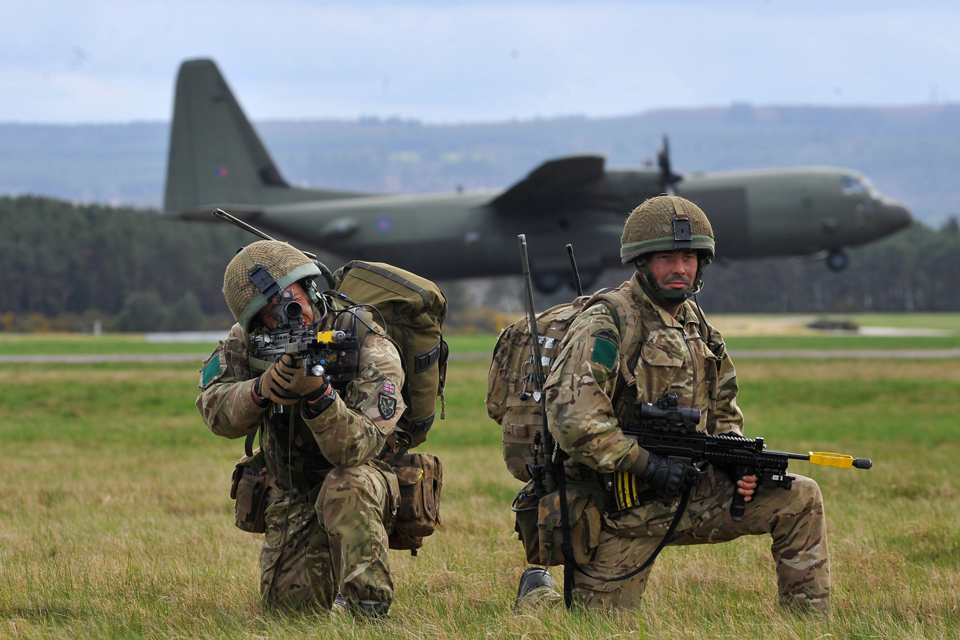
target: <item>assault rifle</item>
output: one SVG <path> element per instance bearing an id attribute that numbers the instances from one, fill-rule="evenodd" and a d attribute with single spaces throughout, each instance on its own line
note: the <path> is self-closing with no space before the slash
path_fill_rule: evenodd
<path id="1" fill-rule="evenodd" d="M 289 354 L 296 359 L 301 359 L 305 376 L 319 377 L 327 373 L 336 375 L 341 367 L 333 364 L 349 352 L 357 352 L 358 342 L 356 330 L 349 335 L 342 330 L 318 331 L 320 323 L 306 324 L 303 318 L 303 309 L 291 290 L 281 288 L 262 265 L 257 265 L 248 271 L 249 278 L 269 302 L 276 301 L 269 314 L 277 322 L 267 334 L 251 336 L 251 357 L 269 363 L 278 362 L 284 354 Z M 216 209 L 212 215 L 267 240 L 274 241 L 272 237 L 220 209 Z M 334 279 L 328 268 L 316 259 L 315 254 L 300 251 L 318 267 L 332 290 Z M 274 404 L 274 413 L 284 413 L 283 405 Z"/>
<path id="2" fill-rule="evenodd" d="M 557 490 L 557 470 L 554 457 L 558 448 L 549 430 L 544 389 L 546 376 L 543 367 L 543 360 L 540 349 L 541 340 L 537 333 L 537 325 L 536 312 L 533 297 L 533 287 L 525 234 L 519 234 L 518 239 L 520 248 L 525 286 L 524 303 L 530 336 L 530 352 L 531 376 L 534 390 L 532 394 L 523 391 L 520 398 L 526 400 L 531 394 L 536 401 L 540 402 L 542 415 L 541 430 L 536 431 L 534 437 L 534 454 L 532 463 L 527 463 L 527 469 L 533 481 L 534 494 L 538 496 L 546 495 Z"/>
<path id="3" fill-rule="evenodd" d="M 302 305 L 294 300 L 293 291 L 281 288 L 274 298 L 276 302 L 269 314 L 278 322 L 265 334 L 250 336 L 251 348 L 249 357 L 271 363 L 278 362 L 285 353 L 302 361 L 304 375 L 314 377 L 338 373 L 336 363 L 348 352 L 358 352 L 357 332 L 352 330 L 351 335 L 341 330 L 318 331 L 319 323 L 305 324 L 302 314 Z M 283 405 L 274 404 L 274 413 L 284 413 Z"/>
<path id="4" fill-rule="evenodd" d="M 701 418 L 701 411 L 695 408 L 679 407 L 677 393 L 666 393 L 654 403 L 641 403 L 638 407 L 639 424 L 626 425 L 624 434 L 637 440 L 639 446 L 660 456 L 681 458 L 696 462 L 705 461 L 729 472 L 733 481 L 756 474 L 760 487 L 791 489 L 795 478 L 786 473 L 789 460 L 806 460 L 814 464 L 842 468 L 871 469 L 872 461 L 868 458 L 859 458 L 835 453 L 815 452 L 801 454 L 766 450 L 763 437 L 750 439 L 733 435 L 712 435 L 696 430 Z M 733 521 L 742 521 L 745 510 L 744 496 L 735 490 L 731 511 Z"/>

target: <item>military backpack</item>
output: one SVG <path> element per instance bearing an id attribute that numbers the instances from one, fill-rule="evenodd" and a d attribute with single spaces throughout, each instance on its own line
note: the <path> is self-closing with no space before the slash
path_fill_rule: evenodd
<path id="1" fill-rule="evenodd" d="M 334 273 L 336 291 L 351 301 L 368 307 L 373 314 L 373 319 L 383 325 L 388 335 L 398 348 L 405 371 L 405 378 L 401 393 L 407 408 L 397 424 L 397 429 L 410 437 L 410 448 L 416 447 L 424 442 L 436 416 L 436 402 L 438 395 L 441 400 L 441 419 L 445 418 L 443 392 L 446 375 L 448 348 L 442 336 L 442 325 L 446 317 L 446 301 L 441 291 L 433 282 L 409 272 L 384 263 L 375 263 L 353 260 Z"/>
<path id="2" fill-rule="evenodd" d="M 540 393 L 535 387 L 531 357 L 531 337 L 528 321 L 525 317 L 502 330 L 496 344 L 488 377 L 486 404 L 488 415 L 502 426 L 503 459 L 514 477 L 525 482 L 531 479 L 526 463 L 534 463 L 536 433 L 542 430 L 543 414 Z M 637 324 L 636 314 L 624 313 L 630 306 L 630 300 L 627 293 L 620 289 L 605 289 L 588 296 L 580 296 L 569 303 L 553 307 L 537 315 L 536 331 L 540 342 L 541 363 L 545 373 L 549 371 L 559 352 L 560 344 L 573 322 L 584 310 L 598 303 L 606 303 L 616 315 L 621 333 L 621 344 L 628 345 L 634 340 Z M 629 377 L 630 366 L 621 366 L 621 371 L 626 371 Z M 632 350 L 622 349 L 621 358 Z"/>

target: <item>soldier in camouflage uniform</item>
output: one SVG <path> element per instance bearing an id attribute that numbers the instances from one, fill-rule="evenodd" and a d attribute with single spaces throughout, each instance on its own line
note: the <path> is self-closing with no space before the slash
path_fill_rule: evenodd
<path id="1" fill-rule="evenodd" d="M 395 425 L 405 408 L 399 392 L 404 380 L 399 354 L 367 312 L 357 309 L 337 314 L 346 304 L 316 292 L 311 280 L 321 272 L 306 256 L 283 242 L 263 241 L 249 245 L 231 261 L 225 273 L 224 294 L 237 322 L 204 365 L 197 406 L 211 432 L 229 438 L 241 438 L 259 430 L 270 481 L 265 512 L 266 532 L 260 556 L 260 596 L 265 603 L 296 607 L 311 605 L 360 615 L 385 616 L 394 597 L 388 561 L 388 534 L 392 530 L 400 498 L 397 477 L 385 460 L 393 453 Z M 276 323 L 269 313 L 276 300 L 267 301 L 247 275 L 254 264 L 263 265 L 281 288 L 289 288 L 302 305 L 304 322 L 321 321 L 321 330 L 349 327 L 355 313 L 368 328 L 360 341 L 357 376 L 342 389 L 334 389 L 325 377 L 305 377 L 300 361 L 284 355 L 279 363 L 265 363 L 250 356 L 250 335 L 265 331 Z M 274 413 L 274 403 L 284 405 L 284 413 Z"/>
<path id="2" fill-rule="evenodd" d="M 678 498 L 692 482 L 690 502 L 669 545 L 719 543 L 745 535 L 771 534 L 781 604 L 806 610 L 825 611 L 828 607 L 830 575 L 823 504 L 819 488 L 813 480 L 797 475 L 792 490 L 758 490 L 756 476 L 734 480 L 723 470 L 708 466 L 698 469 L 684 460 L 660 457 L 643 449 L 619 429 L 620 422 L 634 415 L 637 402 L 653 402 L 664 393 L 675 392 L 681 405 L 702 410 L 700 429 L 712 434 L 743 434 L 743 415 L 736 401 L 738 386 L 735 370 L 718 334 L 706 321 L 690 297 L 700 289 L 703 269 L 714 255 L 713 232 L 705 215 L 696 205 L 677 196 L 661 196 L 648 200 L 632 212 L 625 225 L 622 241 L 622 262 L 635 264 L 638 272 L 618 290 L 628 302 L 621 310 L 600 302 L 587 309 L 571 324 L 546 382 L 549 427 L 559 446 L 571 457 L 566 464 L 570 500 L 580 492 L 594 495 L 602 525 L 583 572 L 576 571 L 574 599 L 585 607 L 605 609 L 638 606 L 651 569 L 623 581 L 611 581 L 639 567 L 659 545 L 676 513 Z M 635 507 L 617 511 L 602 495 L 609 495 L 614 472 L 628 472 L 639 477 L 641 494 L 648 497 Z M 735 489 L 746 498 L 748 508 L 742 523 L 731 520 L 730 507 Z M 520 590 L 540 600 L 547 585 L 537 584 L 535 567 Z M 624 327 L 637 327 L 629 337 Z"/>

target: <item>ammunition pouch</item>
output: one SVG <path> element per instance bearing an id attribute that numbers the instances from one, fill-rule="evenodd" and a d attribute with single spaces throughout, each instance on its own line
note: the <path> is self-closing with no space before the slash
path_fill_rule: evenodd
<path id="1" fill-rule="evenodd" d="M 409 453 L 401 457 L 394 467 L 400 489 L 400 505 L 397 513 L 395 526 L 389 537 L 389 548 L 395 550 L 410 550 L 412 555 L 416 555 L 416 550 L 423 546 L 423 538 L 432 535 L 438 525 L 442 525 L 440 514 L 440 500 L 442 485 L 442 465 L 437 457 L 423 453 Z"/>
<path id="2" fill-rule="evenodd" d="M 527 563 L 533 565 L 540 565 L 540 546 L 538 520 L 539 504 L 541 497 L 534 492 L 533 481 L 529 481 L 517 495 L 510 507 L 515 514 L 515 529 L 525 550 Z"/>
<path id="3" fill-rule="evenodd" d="M 598 546 L 601 529 L 601 513 L 593 491 L 575 491 L 567 491 L 567 504 L 570 526 L 570 539 L 573 549 L 573 557 L 577 565 L 585 566 L 591 562 Z M 561 547 L 564 537 L 561 522 L 560 492 L 553 492 L 541 498 L 538 505 L 539 557 L 537 564 L 548 566 L 564 564 L 564 559 Z"/>
<path id="4" fill-rule="evenodd" d="M 237 463 L 233 473 L 230 495 L 235 502 L 236 526 L 241 530 L 252 533 L 264 533 L 266 529 L 264 516 L 267 502 L 267 496 L 270 479 L 267 471 L 265 455 L 259 448 L 250 455 L 243 456 Z"/>

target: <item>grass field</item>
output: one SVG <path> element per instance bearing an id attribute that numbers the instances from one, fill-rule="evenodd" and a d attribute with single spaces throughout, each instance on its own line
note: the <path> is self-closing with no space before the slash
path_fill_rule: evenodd
<path id="1" fill-rule="evenodd" d="M 750 538 L 714 547 L 670 548 L 658 560 L 642 609 L 630 614 L 589 614 L 547 610 L 518 616 L 511 611 L 517 580 L 524 564 L 507 505 L 518 487 L 500 461 L 499 428 L 486 417 L 483 402 L 487 363 L 453 362 L 448 381 L 447 420 L 436 425 L 426 449 L 441 455 L 446 471 L 442 510 L 445 526 L 416 557 L 392 555 L 398 592 L 391 621 L 372 627 L 331 620 L 322 612 L 282 614 L 262 609 L 257 596 L 257 557 L 260 538 L 234 529 L 228 479 L 243 444 L 214 437 L 204 427 L 193 405 L 197 381 L 196 365 L 0 365 L 0 434 L 7 457 L 0 490 L 0 637 L 508 638 L 572 637 L 591 638 L 960 638 L 960 361 L 746 361 L 738 363 L 749 435 L 764 435 L 772 448 L 797 451 L 832 450 L 875 459 L 870 472 L 824 469 L 799 462 L 790 470 L 818 479 L 826 499 L 835 586 L 831 617 L 806 617 L 784 612 L 775 605 L 775 577 L 766 539 Z"/>

